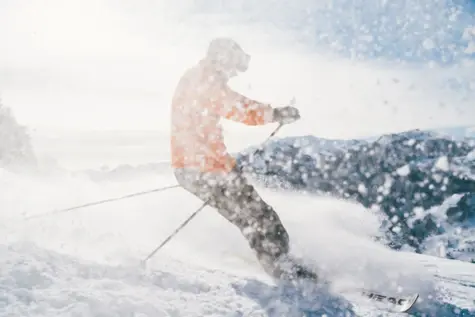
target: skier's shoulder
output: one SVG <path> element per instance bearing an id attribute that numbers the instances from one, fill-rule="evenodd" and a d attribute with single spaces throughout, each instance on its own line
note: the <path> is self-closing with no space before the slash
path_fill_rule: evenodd
<path id="1" fill-rule="evenodd" d="M 229 94 L 229 88 L 226 81 L 210 65 L 204 62 L 199 62 L 186 70 L 183 73 L 175 90 L 174 101 L 180 103 L 192 100 L 209 103 L 210 100 L 216 100 Z"/>

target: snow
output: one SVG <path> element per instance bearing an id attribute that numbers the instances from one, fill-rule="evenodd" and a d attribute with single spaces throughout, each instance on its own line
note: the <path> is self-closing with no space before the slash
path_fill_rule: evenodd
<path id="1" fill-rule="evenodd" d="M 332 316 L 352 303 L 354 313 L 369 317 L 373 308 L 364 301 L 343 292 L 354 287 L 363 287 L 384 292 L 420 292 L 423 299 L 418 309 L 422 311 L 436 310 L 438 315 L 444 309 L 443 300 L 462 308 L 472 307 L 470 296 L 475 296 L 474 289 L 463 285 L 475 284 L 474 270 L 471 264 L 389 250 L 371 239 L 378 234 L 378 216 L 356 204 L 294 193 L 276 192 L 263 188 L 259 189 L 263 196 L 279 212 L 291 235 L 293 252 L 335 284 L 331 289 L 317 288 L 298 305 L 285 298 L 277 300 L 279 292 L 261 269 L 240 233 L 208 207 L 150 260 L 145 270 L 139 263 L 201 204 L 180 188 L 48 216 L 24 220 L 26 216 L 39 215 L 54 210 L 157 187 L 173 184 L 173 179 L 168 172 L 123 180 L 94 182 L 82 176 L 22 176 L 2 170 L 1 185 L 5 194 L 0 196 L 1 216 L 0 236 L 3 300 L 0 316 L 22 315 L 43 316 L 222 316 L 265 316 L 264 302 L 272 306 L 275 314 L 283 312 L 289 316 L 298 316 L 298 310 L 313 308 Z M 440 287 L 447 288 L 444 292 L 459 294 L 455 299 L 440 298 Z"/>
<path id="2" fill-rule="evenodd" d="M 447 157 L 448 156 L 442 156 L 444 157 L 440 157 L 435 164 L 435 168 L 444 171 L 448 171 L 450 168 L 450 163 Z"/>
<path id="3" fill-rule="evenodd" d="M 401 176 L 406 176 L 410 174 L 410 167 L 409 165 L 405 165 L 397 169 L 396 173 Z"/>
<path id="4" fill-rule="evenodd" d="M 291 31 L 279 33 L 263 23 L 241 25 L 223 24 L 221 15 L 212 12 L 191 16 L 187 5 L 161 2 L 136 4 L 111 1 L 51 1 L 48 5 L 34 0 L 28 0 L 21 5 L 9 0 L 0 3 L 0 18 L 6 25 L 0 29 L 0 42 L 9 48 L 0 52 L 0 91 L 3 103 L 11 108 L 20 122 L 29 128 L 39 163 L 39 171 L 0 169 L 0 316 L 131 317 L 172 316 L 290 316 L 331 316 L 395 316 L 346 291 L 358 286 L 392 294 L 419 292 L 422 297 L 415 310 L 430 316 L 450 317 L 475 306 L 475 267 L 470 263 L 440 258 L 445 241 L 432 241 L 433 256 L 388 249 L 373 238 L 379 236 L 380 214 L 351 202 L 260 188 L 259 192 L 279 213 L 291 236 L 292 252 L 332 282 L 332 287 L 320 286 L 294 293 L 290 288 L 278 289 L 260 267 L 240 233 L 210 208 L 206 208 L 142 268 L 141 261 L 201 205 L 199 200 L 179 188 L 30 219 L 25 218 L 105 199 L 137 193 L 176 184 L 168 167 L 168 106 L 173 88 L 181 72 L 200 57 L 210 37 L 227 32 L 236 37 L 253 56 L 251 70 L 231 84 L 250 96 L 278 104 L 285 104 L 295 95 L 303 120 L 279 130 L 279 136 L 308 135 L 340 138 L 391 132 L 407 129 L 473 124 L 473 92 L 462 94 L 449 84 L 473 81 L 473 68 L 395 65 L 351 61 L 317 52 L 297 41 Z M 273 130 L 274 126 L 246 128 L 225 122 L 225 136 L 231 152 L 258 144 Z M 273 6 L 273 18 L 287 22 L 302 21 Z M 112 169 L 121 166 L 110 178 L 95 178 L 92 171 Z M 363 32 L 358 37 L 368 48 L 378 37 Z M 159 169 L 137 169 L 136 165 L 163 162 Z M 337 24 L 329 27 L 330 40 L 340 28 Z M 434 50 L 435 38 L 424 42 L 427 49 Z M 301 12 L 303 3 L 296 2 L 293 12 Z M 411 171 L 408 165 L 399 169 L 403 176 Z M 446 205 L 430 212 L 441 216 Z M 458 233 L 455 227 L 446 238 Z M 357 189 L 363 193 L 368 189 L 361 186 Z M 381 191 L 392 181 L 389 177 Z"/>

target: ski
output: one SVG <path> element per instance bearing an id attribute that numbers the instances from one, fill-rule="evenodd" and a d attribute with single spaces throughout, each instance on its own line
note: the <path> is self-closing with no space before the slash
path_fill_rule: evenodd
<path id="1" fill-rule="evenodd" d="M 361 294 L 373 301 L 381 302 L 389 304 L 397 311 L 403 313 L 408 312 L 414 305 L 419 297 L 419 294 L 415 294 L 406 296 L 389 296 L 371 291 L 362 290 Z"/>
<path id="2" fill-rule="evenodd" d="M 382 303 L 387 308 L 392 311 L 403 313 L 407 312 L 414 306 L 417 301 L 419 297 L 419 293 L 415 293 L 407 295 L 393 296 L 386 295 L 378 292 L 362 288 L 357 287 L 344 290 L 334 290 L 338 293 L 343 294 L 352 294 L 362 296 L 368 299 L 372 302 Z M 326 283 L 324 284 L 330 285 L 330 283 Z"/>
<path id="3" fill-rule="evenodd" d="M 393 312 L 403 313 L 407 313 L 415 304 L 419 298 L 419 294 L 415 293 L 407 295 L 391 296 L 387 295 L 374 291 L 362 288 L 353 288 L 345 290 L 333 290 L 343 295 L 344 293 L 358 295 L 368 299 L 372 302 L 381 303 L 387 309 Z M 328 282 L 324 282 L 325 285 L 329 286 L 332 284 Z"/>

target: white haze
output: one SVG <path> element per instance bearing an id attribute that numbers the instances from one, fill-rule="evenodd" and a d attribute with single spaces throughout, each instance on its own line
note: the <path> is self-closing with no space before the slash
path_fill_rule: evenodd
<path id="1" fill-rule="evenodd" d="M 245 283 L 244 278 L 269 282 L 238 231 L 208 207 L 151 260 L 148 273 L 136 265 L 201 204 L 198 200 L 180 188 L 168 191 L 27 221 L 23 217 L 141 191 L 175 183 L 168 171 L 124 174 L 121 180 L 93 181 L 82 174 L 69 173 L 75 169 L 168 161 L 168 118 L 171 95 L 181 72 L 202 57 L 209 40 L 216 35 L 232 35 L 253 57 L 250 71 L 232 82 L 236 89 L 262 100 L 285 105 L 294 95 L 303 117 L 299 123 L 283 128 L 278 136 L 311 134 L 324 137 L 351 137 L 409 129 L 473 124 L 474 106 L 454 92 L 439 90 L 440 83 L 455 74 L 470 77 L 474 69 L 446 69 L 354 62 L 321 54 L 295 38 L 291 30 L 284 32 L 264 22 L 244 25 L 220 12 L 217 2 L 189 1 L 5 0 L 0 3 L 0 94 L 5 105 L 11 107 L 19 121 L 31 130 L 37 155 L 57 162 L 68 170 L 49 169 L 50 174 L 15 173 L 0 168 L 0 252 L 2 301 L 0 316 L 263 316 L 266 308 L 256 303 L 272 289 L 264 284 L 259 296 L 243 296 L 231 285 Z M 400 285 L 405 292 L 419 291 L 423 300 L 421 306 L 424 311 L 437 310 L 440 316 L 453 316 L 438 310 L 440 297 L 461 307 L 473 307 L 474 289 L 464 285 L 475 283 L 471 264 L 389 250 L 371 239 L 378 234 L 379 220 L 377 215 L 356 204 L 260 188 L 262 195 L 280 214 L 292 237 L 292 250 L 311 265 L 327 272 L 340 287 L 361 286 L 395 292 Z M 275 126 L 247 128 L 229 121 L 225 125 L 229 149 L 236 151 L 265 139 Z M 320 291 L 310 302 L 315 305 L 330 305 L 336 296 Z M 296 304 L 276 301 L 277 311 L 286 316 L 302 316 L 289 313 Z M 337 308 L 326 310 L 327 315 L 337 315 Z M 262 9 L 276 1 L 261 1 Z M 295 5 L 310 5 L 311 1 L 296 1 Z M 206 8 L 191 6 L 195 3 L 206 3 Z M 439 287 L 446 288 L 446 293 L 436 292 Z M 372 311 L 373 305 L 366 305 L 366 311 Z"/>
<path id="2" fill-rule="evenodd" d="M 304 42 L 297 40 L 297 34 L 263 23 L 243 24 L 227 15 L 220 15 L 218 1 L 215 6 L 209 1 L 201 11 L 189 1 L 178 1 L 171 3 L 164 1 L 47 1 L 31 0 L 19 2 L 8 0 L 0 3 L 0 42 L 4 48 L 0 52 L 0 94 L 4 104 L 12 108 L 17 118 L 39 136 L 52 135 L 67 142 L 74 142 L 69 137 L 76 131 L 118 130 L 127 131 L 145 131 L 155 137 L 156 143 L 149 145 L 168 149 L 169 106 L 174 86 L 183 70 L 201 58 L 210 39 L 217 35 L 232 35 L 253 57 L 249 72 L 231 82 L 235 88 L 257 99 L 284 105 L 294 96 L 304 118 L 299 123 L 282 130 L 281 136 L 311 134 L 324 137 L 344 138 L 411 129 L 471 124 L 475 116 L 475 109 L 469 98 L 464 100 L 457 92 L 440 90 L 440 85 L 449 77 L 473 74 L 473 67 L 449 69 L 444 70 L 427 66 L 399 66 L 395 64 L 353 62 L 325 55 L 312 49 Z M 265 137 L 274 127 L 245 128 L 238 124 L 225 122 L 226 134 L 231 150 L 236 151 Z M 263 10 L 274 3 L 265 0 L 261 5 Z M 282 19 L 293 19 L 282 10 Z M 311 5 L 303 1 L 297 5 Z M 166 159 L 167 151 L 159 159 Z"/>

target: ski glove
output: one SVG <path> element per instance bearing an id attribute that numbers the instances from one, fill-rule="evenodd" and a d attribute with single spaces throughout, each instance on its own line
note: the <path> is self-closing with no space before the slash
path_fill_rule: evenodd
<path id="1" fill-rule="evenodd" d="M 286 107 L 282 107 L 274 108 L 273 113 L 273 118 L 275 122 L 278 122 L 282 124 L 288 124 L 292 123 L 296 121 L 301 118 L 300 117 L 299 111 L 297 108 L 290 106 L 284 106 Z"/>

